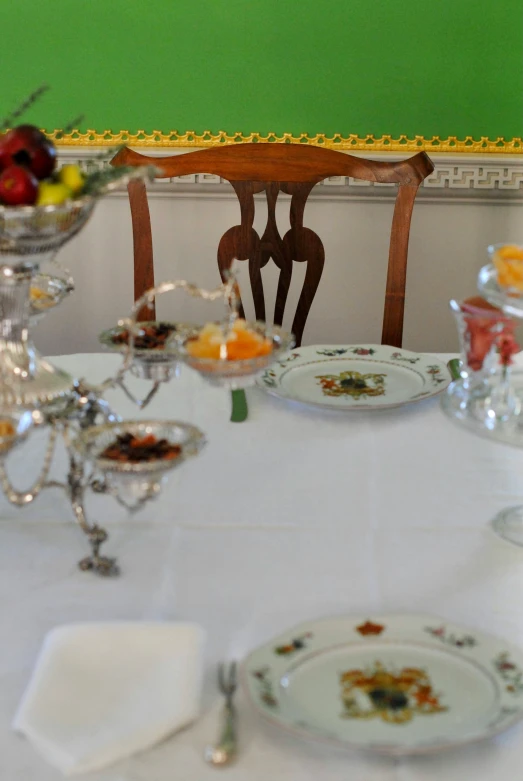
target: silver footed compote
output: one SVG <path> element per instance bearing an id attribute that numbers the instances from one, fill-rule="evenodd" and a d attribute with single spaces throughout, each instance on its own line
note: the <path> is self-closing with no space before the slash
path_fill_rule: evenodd
<path id="1" fill-rule="evenodd" d="M 180 354 L 183 360 L 189 367 L 198 372 L 203 379 L 212 385 L 233 390 L 246 388 L 254 385 L 256 381 L 272 363 L 280 359 L 282 355 L 292 348 L 294 344 L 294 336 L 279 326 L 271 325 L 261 322 L 245 322 L 245 328 L 262 339 L 271 341 L 271 348 L 267 353 L 253 357 L 232 360 L 225 349 L 223 358 L 213 358 L 201 357 L 191 353 L 191 343 L 196 340 L 203 327 L 198 329 L 184 340 L 180 347 Z"/>
<path id="2" fill-rule="evenodd" d="M 91 463 L 95 470 L 117 490 L 122 486 L 131 487 L 138 501 L 141 496 L 157 493 L 151 486 L 162 481 L 172 469 L 178 466 L 188 458 L 197 455 L 205 444 L 205 436 L 196 426 L 176 421 L 162 420 L 128 420 L 126 421 L 115 421 L 88 428 L 80 432 L 78 436 L 73 442 L 73 448 L 82 458 Z M 180 449 L 176 457 L 152 457 L 148 460 L 116 459 L 106 454 L 111 444 L 128 435 L 142 441 L 146 439 L 165 442 Z"/>
<path id="3" fill-rule="evenodd" d="M 148 321 L 137 323 L 135 334 L 131 329 L 119 326 L 103 331 L 99 336 L 99 341 L 107 350 L 124 353 L 128 350 L 130 341 L 132 342 L 133 354 L 132 373 L 139 378 L 163 382 L 167 381 L 177 375 L 180 357 L 178 343 L 182 335 L 186 336 L 195 330 L 189 324 L 166 321 Z"/>
<path id="4" fill-rule="evenodd" d="M 93 471 L 87 480 L 80 478 L 72 498 L 73 507 L 78 521 L 90 540 L 92 553 L 78 564 L 82 570 L 94 570 L 104 575 L 117 574 L 118 570 L 114 559 L 100 556 L 99 550 L 101 545 L 107 538 L 107 533 L 96 524 L 88 525 L 83 506 L 84 491 L 87 486 L 98 493 L 111 495 L 129 511 L 134 512 L 140 509 L 145 503 L 158 495 L 169 472 L 191 457 L 197 455 L 205 444 L 205 438 L 202 432 L 194 426 L 176 421 L 160 420 L 133 420 L 129 421 L 114 421 L 82 430 L 70 445 L 79 463 L 89 462 Z M 159 452 L 163 442 L 163 454 Z"/>

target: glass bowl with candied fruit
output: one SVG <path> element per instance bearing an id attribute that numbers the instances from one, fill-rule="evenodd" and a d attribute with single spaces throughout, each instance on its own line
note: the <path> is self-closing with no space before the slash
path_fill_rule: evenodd
<path id="1" fill-rule="evenodd" d="M 184 362 L 199 373 L 211 384 L 234 389 L 247 387 L 254 384 L 256 378 L 262 374 L 268 366 L 294 345 L 294 337 L 278 326 L 270 326 L 261 322 L 249 322 L 238 318 L 229 326 L 219 323 L 208 323 L 186 338 L 180 350 Z"/>

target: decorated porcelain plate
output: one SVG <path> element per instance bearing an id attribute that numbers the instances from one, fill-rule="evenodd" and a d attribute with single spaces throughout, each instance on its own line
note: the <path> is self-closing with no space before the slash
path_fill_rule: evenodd
<path id="1" fill-rule="evenodd" d="M 308 622 L 294 628 L 251 653 L 243 665 L 243 680 L 251 700 L 258 711 L 279 727 L 304 737 L 329 741 L 346 747 L 394 755 L 431 752 L 450 748 L 494 736 L 523 718 L 523 651 L 489 635 L 457 626 L 433 617 L 416 615 L 388 615 L 382 616 L 338 617 Z"/>
<path id="2" fill-rule="evenodd" d="M 445 363 L 430 355 L 419 354 L 388 346 L 375 345 L 349 346 L 309 346 L 298 348 L 275 363 L 262 375 L 257 384 L 272 394 L 311 406 L 341 410 L 361 410 L 393 407 L 434 396 L 446 388 L 451 379 Z"/>

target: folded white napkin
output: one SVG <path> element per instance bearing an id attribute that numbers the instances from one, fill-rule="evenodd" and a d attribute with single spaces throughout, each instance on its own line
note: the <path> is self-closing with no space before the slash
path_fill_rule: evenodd
<path id="1" fill-rule="evenodd" d="M 97 770 L 134 753 L 146 749 L 198 717 L 203 671 L 204 632 L 199 626 L 186 623 L 161 623 L 123 622 L 75 624 L 56 628 L 46 636 L 33 674 L 14 720 L 13 727 L 27 736 L 37 750 L 52 764 L 68 775 Z"/>

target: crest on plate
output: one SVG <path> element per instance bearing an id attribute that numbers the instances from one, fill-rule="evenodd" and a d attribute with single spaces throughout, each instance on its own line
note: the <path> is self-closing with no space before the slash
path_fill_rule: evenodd
<path id="1" fill-rule="evenodd" d="M 328 396 L 350 396 L 356 399 L 384 395 L 385 393 L 385 374 L 371 373 L 365 374 L 355 371 L 345 371 L 338 374 L 318 375 L 316 378 L 321 386 L 323 395 Z"/>
<path id="2" fill-rule="evenodd" d="M 393 724 L 401 724 L 409 722 L 416 716 L 445 712 L 448 708 L 440 704 L 440 694 L 435 694 L 428 673 L 421 668 L 409 667 L 402 668 L 399 672 L 388 669 L 378 661 L 372 667 L 345 671 L 340 674 L 341 697 L 343 705 L 342 718 L 349 719 L 367 719 L 380 718 L 384 721 Z"/>

